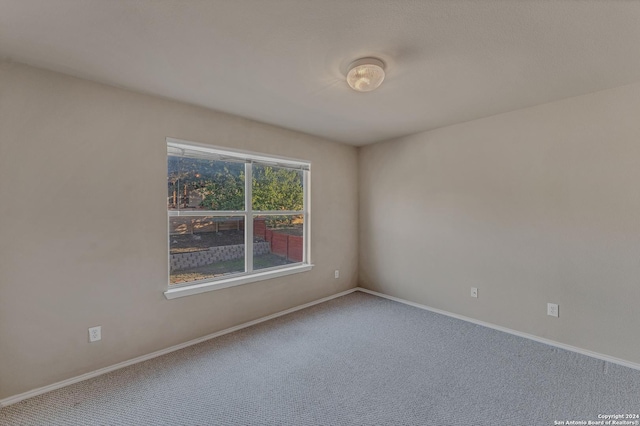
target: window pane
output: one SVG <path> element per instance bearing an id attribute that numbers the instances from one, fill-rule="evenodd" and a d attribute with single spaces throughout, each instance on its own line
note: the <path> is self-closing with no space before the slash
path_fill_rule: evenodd
<path id="1" fill-rule="evenodd" d="M 184 157 L 168 155 L 168 210 L 244 210 L 244 163 Z"/>
<path id="2" fill-rule="evenodd" d="M 299 211 L 303 210 L 303 171 L 258 164 L 253 164 L 252 198 L 253 210 L 258 211 L 274 211 L 278 210 L 295 211 Z"/>
<path id="3" fill-rule="evenodd" d="M 303 255 L 304 239 L 303 232 L 304 224 L 302 215 L 264 216 L 256 215 L 253 220 L 254 226 L 253 269 L 256 270 L 290 264 L 303 262 Z"/>
<path id="4" fill-rule="evenodd" d="M 178 284 L 198 280 L 215 278 L 245 271 L 245 257 L 244 216 L 217 217 L 200 216 L 190 217 L 170 217 L 169 230 L 170 254 L 170 284 Z"/>

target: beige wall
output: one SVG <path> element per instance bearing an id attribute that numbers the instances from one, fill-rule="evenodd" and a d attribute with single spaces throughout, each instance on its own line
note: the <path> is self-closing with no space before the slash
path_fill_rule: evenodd
<path id="1" fill-rule="evenodd" d="M 640 250 L 640 85 L 628 86 L 478 120 L 359 149 L 340 144 L 192 106 L 114 88 L 18 64 L 0 63 L 0 392 L 0 399 L 142 355 L 353 287 L 358 281 L 358 223 L 360 239 L 360 282 L 364 287 L 532 334 L 640 363 L 640 342 L 635 338 L 640 327 Z M 166 136 L 312 161 L 312 250 L 314 269 L 310 272 L 168 301 L 163 296 L 167 281 L 165 140 Z M 103 341 L 87 344 L 87 327 L 102 324 Z M 560 319 L 545 316 L 546 302 L 560 303 Z M 469 298 L 469 287 L 479 287 L 479 299 Z M 341 269 L 341 279 L 333 279 L 333 269 Z"/>
<path id="2" fill-rule="evenodd" d="M 0 63 L 0 333 L 0 399 L 104 367 L 354 287 L 357 282 L 357 150 L 352 147 L 180 103 L 139 94 L 17 64 Z M 312 260 L 316 267 L 309 272 L 168 301 L 162 294 L 167 285 L 166 136 L 312 161 Z M 98 324 L 103 326 L 103 341 L 87 344 L 87 328 Z M 340 269 L 341 279 L 333 279 L 333 270 Z"/>
<path id="3" fill-rule="evenodd" d="M 360 284 L 367 288 L 473 318 L 638 363 L 640 359 L 640 312 L 640 83 L 469 122 L 362 148 L 359 155 L 360 227 Z M 560 304 L 560 319 L 546 316 L 546 302 Z M 480 288 L 478 300 L 469 296 L 471 286 Z"/>

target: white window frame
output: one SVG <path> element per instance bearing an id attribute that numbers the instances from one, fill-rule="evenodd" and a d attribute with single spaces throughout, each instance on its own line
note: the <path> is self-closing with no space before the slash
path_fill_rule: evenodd
<path id="1" fill-rule="evenodd" d="M 227 159 L 245 162 L 245 210 L 231 211 L 204 210 L 188 211 L 176 211 L 168 210 L 168 222 L 171 217 L 182 216 L 240 216 L 244 218 L 245 228 L 245 272 L 238 273 L 228 278 L 213 278 L 180 284 L 169 285 L 164 294 L 167 299 L 172 299 L 278 277 L 309 271 L 313 266 L 310 260 L 310 175 L 311 163 L 307 161 L 273 156 L 196 143 L 172 138 L 166 138 L 168 154 L 167 160 L 171 151 L 179 150 L 202 153 L 203 157 L 216 157 L 222 160 Z M 253 215 L 265 216 L 290 215 L 303 215 L 303 251 L 302 262 L 253 271 Z M 252 205 L 252 164 L 262 164 L 303 170 L 303 211 L 254 211 Z M 169 231 L 167 231 L 167 260 L 169 259 L 170 247 Z M 170 275 L 169 264 L 166 269 Z"/>

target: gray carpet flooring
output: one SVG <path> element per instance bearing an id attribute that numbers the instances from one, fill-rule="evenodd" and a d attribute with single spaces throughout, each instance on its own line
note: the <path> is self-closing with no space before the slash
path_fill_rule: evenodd
<path id="1" fill-rule="evenodd" d="M 455 319 L 366 294 L 357 292 L 346 296 L 157 358 L 27 400 L 0 410 L 0 425 L 387 425 L 553 425 L 554 421 L 597 420 L 599 414 L 640 413 L 640 372 Z"/>

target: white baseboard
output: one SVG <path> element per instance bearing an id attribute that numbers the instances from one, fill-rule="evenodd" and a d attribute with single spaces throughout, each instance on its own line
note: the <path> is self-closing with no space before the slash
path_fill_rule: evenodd
<path id="1" fill-rule="evenodd" d="M 138 357 L 52 384 L 0 400 L 0 408 L 76 383 L 113 371 L 160 356 L 233 332 L 303 309 L 358 291 L 384 298 L 411 306 L 458 319 L 507 333 L 556 347 L 630 368 L 640 370 L 640 364 L 565 344 L 478 320 L 416 303 L 360 287 L 356 287 L 333 295 L 279 312 L 207 335 L 199 338 L 142 356 Z"/>
<path id="2" fill-rule="evenodd" d="M 23 400 L 36 396 L 113 371 L 160 356 L 227 334 L 300 310 L 355 292 L 358 288 L 353 288 L 348 290 L 273 314 L 216 332 L 196 339 L 145 355 L 141 356 L 84 374 L 49 385 L 32 390 L 0 400 L 0 408 L 17 403 Z"/>
<path id="3" fill-rule="evenodd" d="M 457 314 L 423 305 L 360 287 L 355 290 L 391 300 L 411 306 L 447 316 L 486 327 L 499 331 L 514 335 L 545 344 L 605 361 L 638 370 L 640 370 L 640 364 L 573 346 L 565 344 L 559 342 L 500 326 Z"/>

